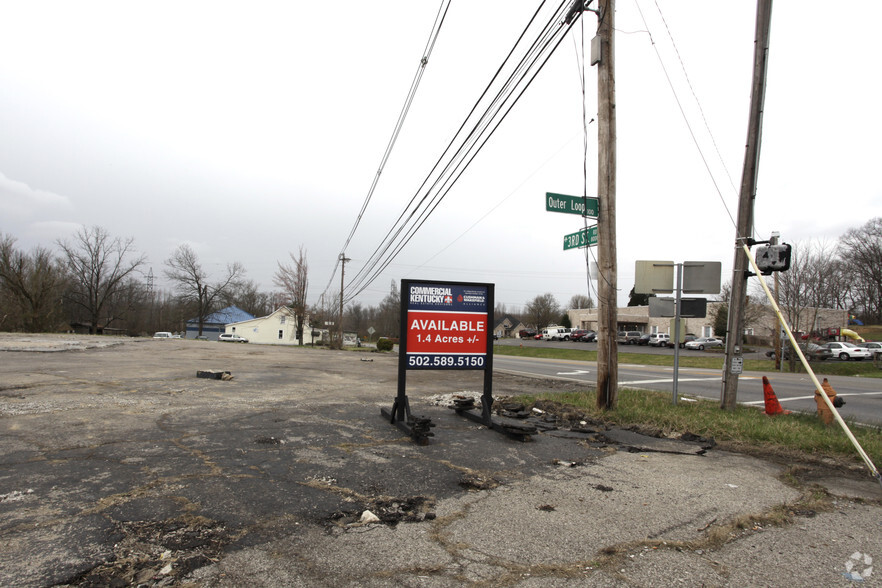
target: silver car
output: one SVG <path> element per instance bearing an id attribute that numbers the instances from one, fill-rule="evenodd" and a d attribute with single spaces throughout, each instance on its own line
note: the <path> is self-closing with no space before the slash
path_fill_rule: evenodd
<path id="1" fill-rule="evenodd" d="M 845 361 L 852 359 L 859 361 L 865 359 L 872 359 L 873 354 L 865 347 L 860 346 L 847 342 L 829 342 L 823 346 L 831 351 L 833 356 Z"/>
<path id="2" fill-rule="evenodd" d="M 722 347 L 724 346 L 723 340 L 711 337 L 701 337 L 685 343 L 685 348 L 690 349 L 704 350 L 705 348 Z"/>

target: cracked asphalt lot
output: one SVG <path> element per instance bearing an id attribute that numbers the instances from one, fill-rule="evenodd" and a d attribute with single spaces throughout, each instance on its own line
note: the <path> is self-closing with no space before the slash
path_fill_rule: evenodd
<path id="1" fill-rule="evenodd" d="M 672 440 L 656 440 L 625 430 L 593 435 L 552 428 L 523 443 L 486 429 L 433 402 L 437 395 L 481 390 L 481 372 L 409 372 L 408 394 L 413 412 L 433 419 L 435 436 L 427 446 L 417 445 L 380 417 L 380 407 L 391 408 L 396 392 L 396 355 L 190 341 L 0 334 L 0 586 L 669 586 L 836 585 L 846 582 L 854 552 L 882 559 L 882 523 L 879 485 L 858 471 L 802 465 L 798 468 Z M 493 389 L 497 397 L 574 385 L 496 374 Z M 231 381 L 196 378 L 197 370 L 230 370 Z M 374 512 L 378 522 L 360 523 L 364 510 Z M 882 574 L 863 579 L 871 586 Z"/>

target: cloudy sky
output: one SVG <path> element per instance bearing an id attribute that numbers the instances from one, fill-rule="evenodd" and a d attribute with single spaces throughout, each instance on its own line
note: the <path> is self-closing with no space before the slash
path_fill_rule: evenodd
<path id="1" fill-rule="evenodd" d="M 330 281 L 339 290 L 339 273 L 332 279 L 335 263 L 375 178 L 442 2 L 383 0 L 373 3 L 176 1 L 162 2 L 0 0 L 0 232 L 16 237 L 22 249 L 68 238 L 82 225 L 98 225 L 134 242 L 148 256 L 158 287 L 166 287 L 162 263 L 182 242 L 193 246 L 208 271 L 219 274 L 227 262 L 240 261 L 263 290 L 271 290 L 277 263 L 304 247 L 310 268 L 310 299 L 316 301 Z M 616 18 L 619 300 L 625 302 L 633 281 L 635 259 L 721 260 L 726 281 L 731 271 L 737 196 L 746 143 L 756 4 L 715 0 L 618 0 Z M 585 250 L 563 250 L 563 236 L 581 228 L 580 217 L 544 211 L 545 192 L 581 195 L 584 182 L 580 42 L 593 36 L 597 18 L 589 13 L 563 43 L 492 138 L 410 242 L 357 300 L 373 306 L 402 278 L 495 282 L 497 300 L 514 311 L 538 294 L 552 292 L 563 305 L 573 295 L 589 292 Z M 882 20 L 882 3 L 856 0 L 833 10 L 829 1 L 777 2 L 773 8 L 769 71 L 755 220 L 758 239 L 778 230 L 786 242 L 832 239 L 882 213 L 882 183 L 879 178 L 882 83 L 876 27 Z M 346 251 L 348 278 L 363 267 L 421 184 L 539 4 L 537 0 L 488 1 L 452 1 L 415 98 L 364 215 Z M 588 124 L 587 194 L 596 195 L 597 123 Z M 596 117 L 596 69 L 589 67 L 585 75 L 588 119 Z"/>

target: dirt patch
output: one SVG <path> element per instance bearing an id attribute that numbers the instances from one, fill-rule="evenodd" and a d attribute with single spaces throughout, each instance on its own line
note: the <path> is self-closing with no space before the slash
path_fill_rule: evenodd
<path id="1" fill-rule="evenodd" d="M 230 543 L 231 537 L 223 523 L 196 516 L 184 516 L 163 521 L 118 522 L 116 532 L 120 538 L 115 544 L 110 560 L 68 581 L 67 585 L 84 587 L 161 586 L 176 585 L 186 576 L 195 570 L 218 561 L 225 546 Z"/>

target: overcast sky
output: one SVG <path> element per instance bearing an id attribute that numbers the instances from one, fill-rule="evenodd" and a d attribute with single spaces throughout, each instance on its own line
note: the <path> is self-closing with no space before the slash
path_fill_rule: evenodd
<path id="1" fill-rule="evenodd" d="M 180 243 L 191 244 L 210 273 L 219 274 L 227 262 L 240 261 L 261 288 L 270 291 L 277 262 L 304 247 L 310 268 L 310 300 L 315 302 L 330 280 L 337 258 L 376 175 L 441 2 L 380 0 L 372 3 L 175 1 L 159 2 L 0 0 L 0 232 L 16 237 L 22 249 L 70 237 L 82 225 L 100 225 L 116 236 L 133 238 L 164 289 L 163 263 Z M 618 265 L 621 303 L 633 285 L 635 259 L 721 260 L 725 282 L 730 278 L 735 234 L 734 219 L 746 142 L 756 3 L 715 0 L 618 0 L 616 20 Z M 376 305 L 400 278 L 495 282 L 497 301 L 516 311 L 538 294 L 552 292 L 561 304 L 589 291 L 584 250 L 563 250 L 563 236 L 581 228 L 580 217 L 545 211 L 545 192 L 581 195 L 583 183 L 582 101 L 577 53 L 582 31 L 577 25 L 481 154 L 406 248 L 357 301 Z M 857 0 L 837 5 L 822 1 L 775 2 L 755 222 L 758 239 L 778 230 L 784 241 L 832 240 L 882 213 L 880 89 L 878 23 L 882 21 L 882 2 Z M 346 252 L 348 276 L 362 267 L 425 177 L 539 4 L 537 0 L 453 0 L 411 109 L 362 222 Z M 596 195 L 597 128 L 589 124 L 588 195 Z M 587 118 L 597 117 L 596 68 L 587 68 Z M 585 14 L 586 40 L 593 36 L 597 17 Z"/>

